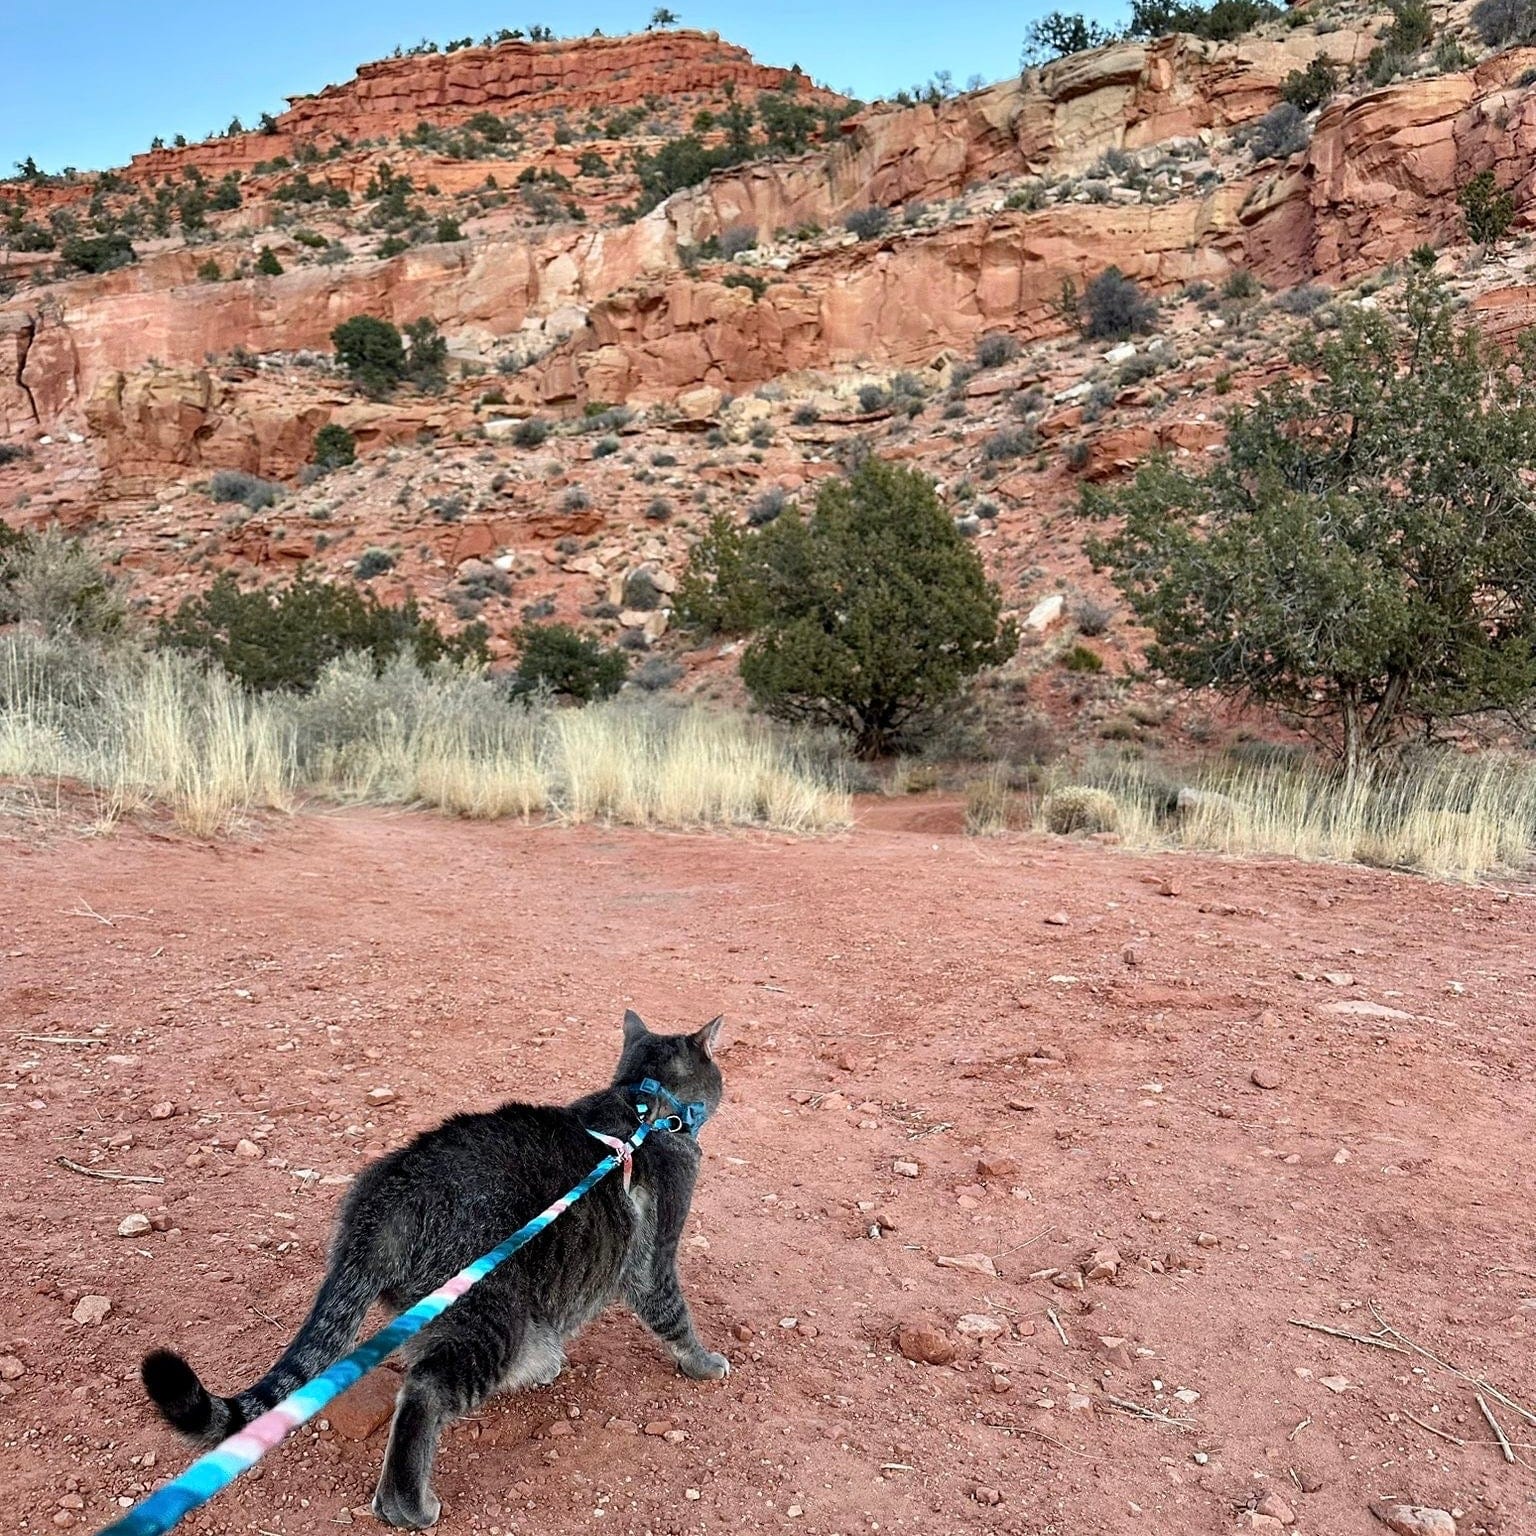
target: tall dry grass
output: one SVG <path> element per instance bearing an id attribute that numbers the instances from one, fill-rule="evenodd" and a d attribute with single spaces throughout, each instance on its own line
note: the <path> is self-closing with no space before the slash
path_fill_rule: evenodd
<path id="1" fill-rule="evenodd" d="M 1466 755 L 1448 751 L 1419 753 L 1352 780 L 1321 767 L 1210 765 L 1190 777 L 1182 799 L 1167 781 L 1132 763 L 1079 775 L 1075 782 L 1109 792 L 1118 807 L 1117 830 L 1123 846 L 1146 851 L 1186 848 L 1236 856 L 1271 854 L 1311 861 L 1353 862 L 1413 870 L 1438 878 L 1460 880 L 1528 870 L 1536 853 L 1536 763 L 1507 754 Z"/>
<path id="2" fill-rule="evenodd" d="M 310 695 L 251 696 L 223 676 L 171 655 L 89 647 L 16 635 L 0 640 L 0 777 L 40 789 L 71 780 L 94 789 L 105 821 L 153 805 L 166 805 L 188 830 L 209 836 L 253 809 L 287 809 L 304 796 L 347 803 L 424 805 L 475 818 L 534 817 L 680 827 L 757 826 L 815 834 L 850 822 L 850 797 L 835 771 L 794 740 L 745 717 L 668 704 L 615 702 L 574 710 L 510 704 L 489 678 L 444 667 L 426 673 L 403 661 L 377 676 L 367 662 L 353 657 L 332 665 Z"/>

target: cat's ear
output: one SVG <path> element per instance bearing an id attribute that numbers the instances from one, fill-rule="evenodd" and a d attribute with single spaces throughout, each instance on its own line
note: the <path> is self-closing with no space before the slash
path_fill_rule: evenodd
<path id="1" fill-rule="evenodd" d="M 723 1016 L 718 1016 L 689 1038 L 695 1045 L 706 1059 L 713 1059 L 716 1051 L 716 1042 L 723 1023 Z"/>
<path id="2" fill-rule="evenodd" d="M 626 1010 L 623 1021 L 623 1038 L 626 1046 L 648 1035 L 649 1031 L 647 1026 L 643 1020 L 633 1009 Z"/>

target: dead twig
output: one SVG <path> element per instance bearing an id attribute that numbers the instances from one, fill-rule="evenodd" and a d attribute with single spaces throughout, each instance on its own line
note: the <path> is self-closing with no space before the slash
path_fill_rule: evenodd
<path id="1" fill-rule="evenodd" d="M 1137 1416 L 1150 1421 L 1181 1429 L 1193 1428 L 1193 1421 L 1176 1418 L 1146 1409 L 1135 1403 L 1106 1394 L 1106 1400 L 1115 1408 L 1123 1412 Z"/>
<path id="2" fill-rule="evenodd" d="M 1440 1429 L 1418 1418 L 1405 1410 L 1400 1410 L 1403 1416 L 1416 1425 L 1427 1432 L 1451 1443 L 1464 1448 L 1466 1444 L 1464 1440 Z"/>
<path id="3" fill-rule="evenodd" d="M 1516 1458 L 1513 1450 L 1506 1436 L 1483 1395 L 1479 1392 L 1475 1397 L 1479 1409 L 1495 1435 L 1506 1463 L 1515 1464 Z"/>
<path id="4" fill-rule="evenodd" d="M 1402 1345 L 1374 1335 L 1360 1335 L 1302 1319 L 1292 1318 L 1288 1320 L 1291 1325 L 1318 1332 L 1359 1344 L 1382 1348 L 1391 1352 L 1402 1353 L 1408 1352 Z"/>
<path id="5" fill-rule="evenodd" d="M 1536 1426 L 1536 1414 L 1484 1379 L 1466 1372 L 1442 1359 L 1386 1322 L 1375 1302 L 1371 1300 L 1368 1305 L 1381 1330 L 1400 1341 L 1412 1351 L 1429 1360 L 1440 1368 L 1480 1389 L 1518 1414 L 1528 1422 Z"/>
<path id="6" fill-rule="evenodd" d="M 1070 1349 L 1071 1345 L 1062 1323 L 1054 1309 L 1047 1309 L 1047 1316 L 1055 1328 L 1064 1347 Z"/>
<path id="7" fill-rule="evenodd" d="M 1287 1436 L 1287 1441 L 1294 1441 L 1296 1437 L 1299 1433 L 1313 1422 L 1310 1415 L 1301 1421 L 1291 1430 Z"/>
<path id="8" fill-rule="evenodd" d="M 85 1176 L 113 1182 L 157 1184 L 163 1184 L 166 1180 L 161 1176 L 124 1174 L 108 1170 L 94 1169 L 77 1163 L 61 1155 L 56 1158 L 57 1163 L 70 1171 Z"/>
<path id="9" fill-rule="evenodd" d="M 20 1034 L 14 1037 L 18 1042 L 51 1044 L 69 1046 L 98 1046 L 106 1043 L 105 1039 L 93 1037 L 75 1037 L 40 1034 Z"/>
<path id="10" fill-rule="evenodd" d="M 1054 1227 L 1047 1227 L 1037 1234 L 1014 1246 L 1000 1251 L 992 1256 L 996 1258 L 1006 1257 L 1032 1245 L 1055 1231 Z"/>

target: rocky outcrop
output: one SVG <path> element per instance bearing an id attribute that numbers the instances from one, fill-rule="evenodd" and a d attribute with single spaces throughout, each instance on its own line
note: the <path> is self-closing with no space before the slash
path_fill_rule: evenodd
<path id="1" fill-rule="evenodd" d="M 1536 189 L 1536 98 L 1516 80 L 1536 63 L 1536 48 L 1501 53 L 1472 72 L 1404 82 L 1325 109 L 1306 154 L 1256 184 L 1240 215 L 1248 264 L 1267 281 L 1281 286 L 1316 276 L 1335 278 L 1398 259 L 1420 243 L 1440 244 L 1462 237 L 1456 191 L 1478 172 L 1492 169 L 1500 186 L 1515 192 L 1518 217 L 1528 222 Z"/>

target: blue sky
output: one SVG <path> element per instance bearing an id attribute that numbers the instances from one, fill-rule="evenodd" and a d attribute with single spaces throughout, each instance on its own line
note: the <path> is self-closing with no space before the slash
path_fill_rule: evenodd
<path id="1" fill-rule="evenodd" d="M 27 154 L 46 170 L 118 166 L 155 136 L 201 138 L 238 116 L 249 125 L 265 110 L 280 111 L 288 94 L 307 93 L 350 77 L 357 66 L 425 36 L 439 40 L 544 22 L 563 34 L 620 33 L 644 27 L 652 0 L 568 0 L 558 7 L 527 0 L 516 7 L 465 0 L 430 5 L 387 0 L 259 0 L 256 4 L 124 3 L 118 0 L 0 0 L 0 175 Z M 973 0 L 942 6 L 910 0 L 833 4 L 823 0 L 717 0 L 705 6 L 673 0 L 684 25 L 715 29 L 770 64 L 798 63 L 817 80 L 866 98 L 889 93 L 948 68 L 958 86 L 975 74 L 994 81 L 1016 70 L 1025 26 L 1058 0 L 1018 5 Z"/>

